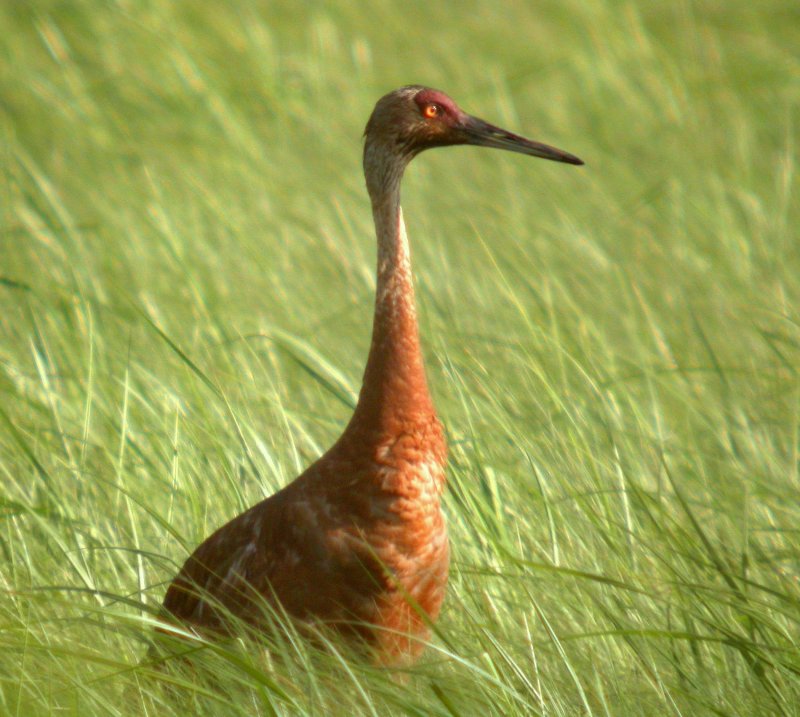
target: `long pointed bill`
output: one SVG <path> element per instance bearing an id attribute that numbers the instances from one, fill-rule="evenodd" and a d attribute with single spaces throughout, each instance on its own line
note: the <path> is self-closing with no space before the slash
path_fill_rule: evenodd
<path id="1" fill-rule="evenodd" d="M 467 144 L 501 149 L 574 165 L 583 165 L 584 161 L 573 155 L 548 145 L 527 139 L 490 124 L 475 117 L 467 115 L 463 119 L 460 129 L 465 133 Z"/>

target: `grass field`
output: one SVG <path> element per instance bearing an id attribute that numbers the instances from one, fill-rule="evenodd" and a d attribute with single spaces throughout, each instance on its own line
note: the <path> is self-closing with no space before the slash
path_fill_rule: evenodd
<path id="1" fill-rule="evenodd" d="M 6 1 L 0 5 L 0 549 L 0 714 L 29 715 L 789 715 L 800 715 L 800 204 L 796 177 L 800 91 L 800 7 L 790 0 L 641 2 L 273 2 L 184 3 L 165 0 Z M 201 648 L 195 668 L 152 669 L 145 657 L 165 585 L 189 551 L 216 526 L 289 481 L 335 439 L 349 416 L 367 353 L 374 285 L 374 235 L 360 168 L 360 134 L 376 98 L 408 82 L 430 84 L 450 92 L 467 111 L 582 156 L 583 169 L 468 147 L 428 153 L 411 165 L 404 190 L 430 384 L 452 448 L 446 504 L 454 557 L 451 585 L 434 644 L 404 682 L 368 666 L 287 643 L 273 659 L 255 642 Z"/>

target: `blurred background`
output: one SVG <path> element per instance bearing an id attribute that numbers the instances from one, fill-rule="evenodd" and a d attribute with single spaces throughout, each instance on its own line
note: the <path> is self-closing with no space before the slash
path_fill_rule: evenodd
<path id="1" fill-rule="evenodd" d="M 220 2 L 7 0 L 0 7 L 0 547 L 0 711 L 16 714 L 238 714 L 719 714 L 796 714 L 800 687 L 800 531 L 800 340 L 797 169 L 800 7 L 791 1 L 569 2 Z M 426 153 L 411 165 L 404 186 L 404 207 L 413 253 L 429 382 L 452 448 L 446 505 L 455 560 L 451 585 L 434 644 L 404 684 L 367 666 L 314 661 L 301 644 L 278 665 L 252 644 L 211 649 L 216 687 L 200 672 L 154 671 L 144 656 L 165 586 L 194 545 L 229 518 L 288 482 L 335 440 L 350 415 L 369 345 L 374 284 L 374 232 L 360 166 L 361 134 L 376 99 L 411 82 L 442 88 L 471 114 L 580 156 L 587 166 L 578 168 L 466 147 Z"/>

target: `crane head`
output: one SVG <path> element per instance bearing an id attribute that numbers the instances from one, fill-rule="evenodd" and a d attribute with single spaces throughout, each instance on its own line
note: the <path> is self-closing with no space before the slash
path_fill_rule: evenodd
<path id="1" fill-rule="evenodd" d="M 522 137 L 463 112 L 449 96 L 438 90 L 420 86 L 406 86 L 387 94 L 379 100 L 368 122 L 365 132 L 367 147 L 371 144 L 380 145 L 401 161 L 407 161 L 423 150 L 436 147 L 466 144 L 501 149 L 574 165 L 582 165 L 583 161 L 573 155 L 551 146 Z"/>

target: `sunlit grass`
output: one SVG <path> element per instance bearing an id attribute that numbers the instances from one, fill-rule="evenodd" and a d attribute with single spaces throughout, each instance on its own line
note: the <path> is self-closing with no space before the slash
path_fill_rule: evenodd
<path id="1" fill-rule="evenodd" d="M 797 715 L 800 702 L 800 472 L 800 276 L 796 158 L 800 17 L 793 3 L 510 3 L 475 5 L 392 3 L 303 5 L 247 2 L 225 4 L 36 1 L 0 5 L 3 57 L 0 67 L 0 495 L 1 504 L 0 713 L 59 714 Z M 454 556 L 451 588 L 433 644 L 405 679 L 289 634 L 208 644 L 188 642 L 194 661 L 160 660 L 148 652 L 165 586 L 191 549 L 226 519 L 288 482 L 335 439 L 349 415 L 368 347 L 374 280 L 373 228 L 360 171 L 360 132 L 377 96 L 409 81 L 449 90 L 467 110 L 583 157 L 585 169 L 467 148 L 427 153 L 411 166 L 404 189 L 429 379 L 451 446 L 447 510 Z"/>

